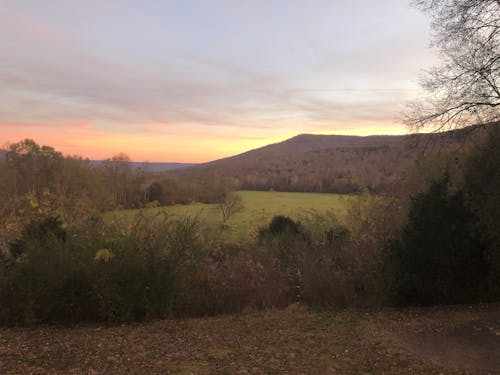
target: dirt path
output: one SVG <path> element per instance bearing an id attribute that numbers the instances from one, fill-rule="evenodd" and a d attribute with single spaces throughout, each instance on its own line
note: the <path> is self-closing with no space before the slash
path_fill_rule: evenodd
<path id="1" fill-rule="evenodd" d="M 477 374 L 489 374 L 500 373 L 500 306 L 490 306 L 463 308 L 454 307 L 415 310 L 393 315 L 392 321 L 383 332 L 388 341 L 400 347 L 401 350 L 406 351 L 423 360 L 454 370 Z M 382 323 L 385 317 L 380 317 Z"/>
<path id="2" fill-rule="evenodd" d="M 456 308 L 373 313 L 346 312 L 336 313 L 320 313 L 299 309 L 201 319 L 174 320 L 109 327 L 90 326 L 69 328 L 62 327 L 0 328 L 0 374 L 163 374 L 167 373 L 198 374 L 212 373 L 235 374 L 289 373 L 298 374 L 352 374 L 375 373 L 396 374 L 409 373 L 414 374 L 480 372 L 494 372 L 499 369 L 495 353 L 500 353 L 498 330 L 499 305 L 472 309 Z"/>

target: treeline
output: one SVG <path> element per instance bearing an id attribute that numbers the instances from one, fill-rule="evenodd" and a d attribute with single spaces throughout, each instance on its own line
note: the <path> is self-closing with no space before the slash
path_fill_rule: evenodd
<path id="1" fill-rule="evenodd" d="M 146 191 L 146 202 L 157 202 L 162 206 L 178 204 L 187 204 L 195 202 L 206 203 L 221 203 L 230 191 L 237 189 L 236 183 L 231 178 L 221 178 L 219 179 L 214 177 L 204 178 L 200 176 L 190 175 L 186 176 L 167 173 L 158 173 L 153 175 Z"/>
<path id="2" fill-rule="evenodd" d="M 162 213 L 152 215 L 145 211 L 132 221 L 124 217 L 104 220 L 100 215 L 89 215 L 77 205 L 71 207 L 80 220 L 68 221 L 52 206 L 42 206 L 44 192 L 38 193 L 43 184 L 36 178 L 13 185 L 19 189 L 23 186 L 36 197 L 40 194 L 40 201 L 29 202 L 32 218 L 24 221 L 16 234 L 4 239 L 5 246 L 0 269 L 0 322 L 12 324 L 25 324 L 42 322 L 125 321 L 180 316 L 193 316 L 240 312 L 255 309 L 278 308 L 297 302 L 308 305 L 335 308 L 448 304 L 498 301 L 500 297 L 500 239 L 498 229 L 500 221 L 500 156 L 498 128 L 492 128 L 486 141 L 466 148 L 430 155 L 419 160 L 405 178 L 397 193 L 391 196 L 371 195 L 365 192 L 352 202 L 345 218 L 340 219 L 332 213 L 304 212 L 294 219 L 277 215 L 270 223 L 264 223 L 251 242 L 230 242 L 222 235 L 227 226 L 214 227 L 193 217 L 175 218 Z"/>
<path id="3" fill-rule="evenodd" d="M 106 160 L 98 166 L 93 165 L 90 160 L 75 156 L 66 156 L 49 146 L 41 146 L 32 140 L 27 139 L 11 145 L 0 160 L 0 239 L 0 248 L 5 249 L 5 238 L 9 238 L 14 234 L 19 233 L 23 225 L 30 221 L 48 213 L 58 214 L 66 224 L 72 225 L 93 216 L 97 216 L 102 212 L 120 208 L 142 208 L 155 201 L 162 205 L 184 203 L 196 201 L 209 203 L 220 202 L 232 187 L 227 181 L 169 177 L 163 174 L 149 173 L 146 168 L 134 168 L 126 154 L 116 155 Z"/>

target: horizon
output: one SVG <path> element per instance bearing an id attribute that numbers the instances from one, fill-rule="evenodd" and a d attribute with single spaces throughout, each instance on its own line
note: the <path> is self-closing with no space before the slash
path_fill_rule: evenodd
<path id="1" fill-rule="evenodd" d="M 123 151 L 135 161 L 196 163 L 212 161 L 285 140 L 302 133 L 341 135 L 402 135 L 408 131 L 397 118 L 406 103 L 422 95 L 418 82 L 421 71 L 432 66 L 437 59 L 429 48 L 430 32 L 429 20 L 405 1 L 385 0 L 375 4 L 368 0 L 343 1 L 247 2 L 236 4 L 226 1 L 203 2 L 111 1 L 104 4 L 95 0 L 67 3 L 57 0 L 41 3 L 8 1 L 0 4 L 0 17 L 4 30 L 0 37 L 0 83 L 4 88 L 0 94 L 0 146 L 30 138 L 70 155 L 84 155 L 94 160 L 102 160 Z"/>
<path id="2" fill-rule="evenodd" d="M 244 150 L 235 154 L 224 156 L 220 158 L 207 160 L 196 162 L 161 160 L 154 161 L 148 160 L 139 160 L 135 159 L 130 155 L 125 152 L 119 152 L 115 154 L 100 158 L 92 158 L 82 154 L 66 153 L 58 149 L 52 145 L 39 142 L 35 139 L 31 139 L 41 146 L 48 146 L 52 147 L 57 151 L 62 152 L 64 156 L 74 156 L 93 161 L 103 161 L 116 155 L 122 153 L 130 157 L 130 161 L 134 163 L 156 163 L 189 164 L 201 164 L 208 163 L 222 159 L 227 158 L 241 154 L 267 146 L 276 144 L 287 141 L 300 136 L 306 136 L 310 135 L 319 136 L 334 136 L 357 137 L 395 136 L 409 135 L 413 133 L 405 132 L 406 133 L 382 134 L 369 134 L 365 135 L 351 134 L 341 134 L 307 133 L 299 133 L 285 139 L 283 139 L 252 148 Z M 20 139 L 15 142 L 8 142 L 1 146 L 0 147 L 0 151 L 7 152 L 10 144 L 19 142 L 29 138 L 23 138 L 25 139 Z M 427 133 L 418 133 L 421 134 L 429 134 Z"/>

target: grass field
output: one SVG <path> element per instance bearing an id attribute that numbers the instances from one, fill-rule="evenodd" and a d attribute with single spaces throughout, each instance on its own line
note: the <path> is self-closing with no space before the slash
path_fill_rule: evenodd
<path id="1" fill-rule="evenodd" d="M 347 195 L 311 193 L 279 192 L 246 191 L 239 191 L 238 194 L 242 197 L 244 209 L 233 216 L 227 223 L 228 227 L 225 231 L 226 236 L 237 239 L 249 239 L 257 232 L 258 228 L 268 223 L 273 216 L 280 214 L 286 215 L 299 220 L 308 212 L 315 211 L 319 213 L 332 212 L 340 218 L 344 216 L 349 204 L 356 197 Z M 193 203 L 188 205 L 179 205 L 146 209 L 145 213 L 153 215 L 159 212 L 166 212 L 176 216 L 186 216 L 197 217 L 201 220 L 213 225 L 221 224 L 221 212 L 216 204 Z M 132 220 L 139 214 L 140 210 L 125 210 L 112 213 L 108 217 L 115 215 Z"/>

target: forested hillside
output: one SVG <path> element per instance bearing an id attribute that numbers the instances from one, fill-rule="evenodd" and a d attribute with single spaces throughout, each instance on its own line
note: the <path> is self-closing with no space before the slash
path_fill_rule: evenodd
<path id="1" fill-rule="evenodd" d="M 419 157 L 432 152 L 439 152 L 444 148 L 463 147 L 464 137 L 472 132 L 476 136 L 467 138 L 469 142 L 474 138 L 481 135 L 483 127 L 477 126 L 466 130 L 459 130 L 436 134 L 421 134 L 394 136 L 351 136 L 302 134 L 282 142 L 270 145 L 227 158 L 195 166 L 181 170 L 178 174 L 203 178 L 219 178 L 230 179 L 237 188 L 255 190 L 304 191 L 315 192 L 354 193 L 365 190 L 377 193 L 390 191 Z"/>

